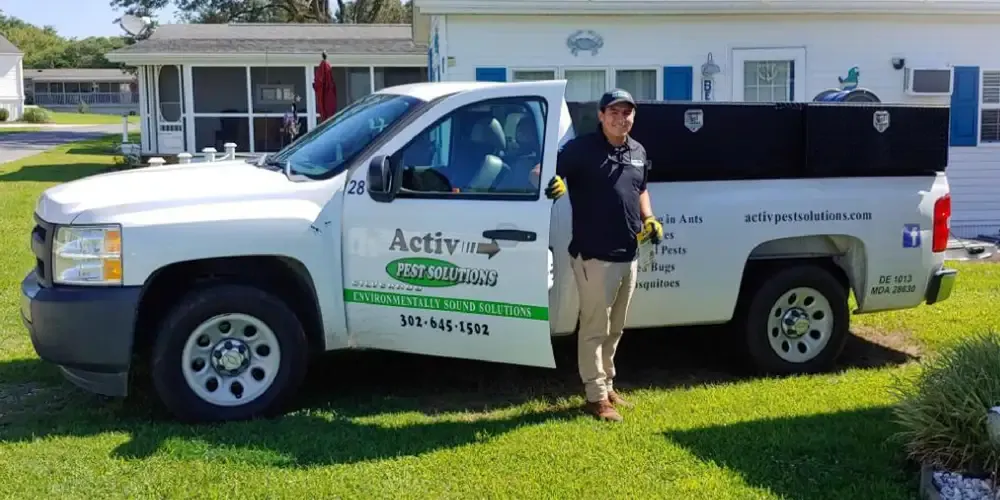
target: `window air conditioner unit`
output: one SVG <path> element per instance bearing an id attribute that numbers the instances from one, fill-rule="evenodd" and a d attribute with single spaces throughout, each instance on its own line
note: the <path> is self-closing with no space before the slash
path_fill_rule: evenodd
<path id="1" fill-rule="evenodd" d="M 951 96 L 953 87 L 953 68 L 912 68 L 906 67 L 904 75 L 904 90 L 906 94 L 914 96 Z"/>

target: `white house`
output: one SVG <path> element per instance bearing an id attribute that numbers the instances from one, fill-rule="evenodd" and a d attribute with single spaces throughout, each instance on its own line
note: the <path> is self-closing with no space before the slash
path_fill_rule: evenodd
<path id="1" fill-rule="evenodd" d="M 948 173 L 953 193 L 954 233 L 965 238 L 1000 231 L 1000 51 L 993 49 L 1000 40 L 1000 0 L 415 0 L 414 41 L 429 44 L 429 79 L 506 81 L 566 78 L 570 101 L 593 102 L 609 87 L 625 87 L 639 99 L 750 101 L 811 101 L 824 90 L 840 87 L 855 67 L 860 86 L 876 94 L 882 102 L 951 104 L 951 146 Z"/>
<path id="2" fill-rule="evenodd" d="M 0 33 L 0 109 L 6 109 L 9 115 L 7 121 L 19 120 L 23 116 L 24 102 L 23 71 L 23 53 Z"/>
<path id="3" fill-rule="evenodd" d="M 410 25 L 226 24 L 166 24 L 160 26 L 146 39 L 106 54 L 109 60 L 137 68 L 142 155 L 170 156 L 183 152 L 195 154 L 210 146 L 221 152 L 225 143 L 234 142 L 240 152 L 260 153 L 277 151 L 289 142 L 289 136 L 282 131 L 283 117 L 295 106 L 301 134 L 317 125 L 316 96 L 312 85 L 322 52 L 326 52 L 336 86 L 336 110 L 382 87 L 427 80 L 427 46 L 413 42 Z"/>
<path id="4" fill-rule="evenodd" d="M 136 77 L 119 69 L 95 68 L 60 68 L 58 69 L 28 69 L 24 76 L 25 99 L 27 103 L 53 110 L 76 112 L 82 103 L 87 106 L 88 112 L 100 114 L 138 114 L 138 87 Z"/>

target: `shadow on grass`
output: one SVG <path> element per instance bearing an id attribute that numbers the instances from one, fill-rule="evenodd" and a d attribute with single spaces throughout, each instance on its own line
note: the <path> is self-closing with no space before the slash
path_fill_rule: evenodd
<path id="1" fill-rule="evenodd" d="M 14 171 L 0 174 L 0 182 L 55 182 L 60 183 L 74 180 L 106 171 L 114 165 L 96 163 L 75 163 L 66 165 L 46 165 L 26 166 Z"/>
<path id="2" fill-rule="evenodd" d="M 341 380 L 352 380 L 350 384 L 332 390 L 337 401 L 351 401 L 351 406 L 370 397 L 387 398 L 409 398 L 414 402 L 412 408 L 424 412 L 481 411 L 539 400 L 554 404 L 564 398 L 582 396 L 582 388 L 577 369 L 577 336 L 553 338 L 557 369 L 552 369 L 375 351 L 330 353 L 315 365 L 303 398 L 305 407 L 330 397 L 330 384 L 339 385 Z M 643 388 L 660 389 L 751 379 L 757 375 L 744 368 L 736 343 L 727 339 L 729 332 L 724 326 L 680 329 L 628 331 L 622 339 L 616 357 L 617 377 L 614 385 L 624 391 Z M 912 354 L 871 341 L 864 337 L 851 335 L 834 372 L 855 368 L 873 368 L 907 363 L 916 359 Z"/>
<path id="3" fill-rule="evenodd" d="M 744 422 L 722 426 L 665 432 L 666 438 L 687 450 L 704 462 L 716 464 L 741 475 L 748 485 L 769 490 L 779 497 L 795 499 L 832 499 L 867 498 L 885 500 L 899 497 L 899 484 L 908 485 L 911 494 L 905 498 L 916 498 L 918 490 L 918 469 L 907 460 L 897 444 L 884 438 L 897 430 L 889 407 L 876 407 L 860 410 Z"/>
<path id="4" fill-rule="evenodd" d="M 47 437 L 89 437 L 111 432 L 125 432 L 131 439 L 110 452 L 115 458 L 138 459 L 150 457 L 168 445 L 174 459 L 204 459 L 207 453 L 221 453 L 241 462 L 262 465 L 304 467 L 316 465 L 343 464 L 417 455 L 487 441 L 519 427 L 574 417 L 576 412 L 558 408 L 488 415 L 458 415 L 433 419 L 414 415 L 414 421 L 404 425 L 396 424 L 389 426 L 357 421 L 354 417 L 413 411 L 412 401 L 376 395 L 347 405 L 343 400 L 311 405 L 307 410 L 278 418 L 213 425 L 190 426 L 167 421 L 144 392 L 126 401 L 89 395 L 65 384 L 51 384 L 56 369 L 38 360 L 6 362 L 0 368 L 0 410 L 0 442 L 28 442 Z M 169 446 L 176 441 L 183 441 L 185 446 Z M 30 376 L 49 383 L 25 380 Z"/>
<path id="5" fill-rule="evenodd" d="M 330 353 L 313 365 L 307 383 L 289 414 L 275 419 L 193 427 L 174 423 L 153 403 L 152 388 L 146 383 L 132 386 L 132 396 L 127 401 L 96 397 L 58 381 L 57 369 L 36 360 L 0 364 L 0 381 L 15 381 L 2 391 L 22 393 L 0 400 L 0 442 L 23 442 L 50 436 L 88 436 L 111 432 L 126 432 L 132 439 L 115 450 L 112 455 L 125 458 L 146 458 L 178 438 L 190 445 L 169 446 L 172 456 L 190 454 L 192 459 L 202 459 L 206 451 L 198 446 L 236 450 L 230 454 L 248 462 L 295 466 L 342 463 L 415 455 L 484 441 L 522 426 L 570 418 L 585 418 L 576 406 L 582 391 L 576 369 L 576 337 L 554 339 L 558 368 L 554 370 L 465 360 L 373 351 Z M 747 377 L 732 369 L 731 354 L 717 349 L 725 343 L 709 332 L 700 335 L 668 334 L 654 331 L 627 332 L 619 350 L 617 386 L 624 391 L 640 387 L 664 388 Z M 902 363 L 910 357 L 853 336 L 840 368 Z M 413 423 L 385 426 L 363 421 L 367 416 L 413 413 Z M 519 408 L 511 408 L 529 402 L 537 403 Z"/>
<path id="6" fill-rule="evenodd" d="M 114 143 L 110 140 L 107 141 L 82 143 L 80 146 L 68 148 L 65 153 L 71 155 L 109 155 L 120 154 L 118 150 L 114 147 Z"/>

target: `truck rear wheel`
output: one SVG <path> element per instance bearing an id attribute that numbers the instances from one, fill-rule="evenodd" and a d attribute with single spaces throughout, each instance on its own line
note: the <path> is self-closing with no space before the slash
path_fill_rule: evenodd
<path id="1" fill-rule="evenodd" d="M 750 361 L 759 372 L 776 374 L 813 373 L 830 369 L 843 350 L 849 331 L 848 293 L 844 285 L 827 270 L 820 266 L 808 264 L 782 268 L 757 282 L 756 290 L 750 290 L 748 296 L 743 298 L 746 323 L 742 332 Z"/>
<path id="2" fill-rule="evenodd" d="M 182 298 L 162 322 L 156 337 L 151 368 L 153 383 L 160 399 L 169 411 L 182 421 L 197 422 L 240 420 L 276 414 L 301 385 L 307 365 L 308 345 L 302 325 L 292 310 L 282 301 L 273 295 L 255 287 L 231 284 L 219 284 L 191 292 Z"/>

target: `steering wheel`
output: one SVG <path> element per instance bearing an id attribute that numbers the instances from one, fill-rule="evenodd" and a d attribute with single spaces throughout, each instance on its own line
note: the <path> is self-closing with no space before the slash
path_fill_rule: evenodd
<path id="1" fill-rule="evenodd" d="M 450 181 L 447 176 L 438 170 L 432 168 L 420 170 L 411 169 L 403 170 L 403 181 L 402 186 L 406 189 L 415 192 L 452 192 L 452 186 Z"/>

